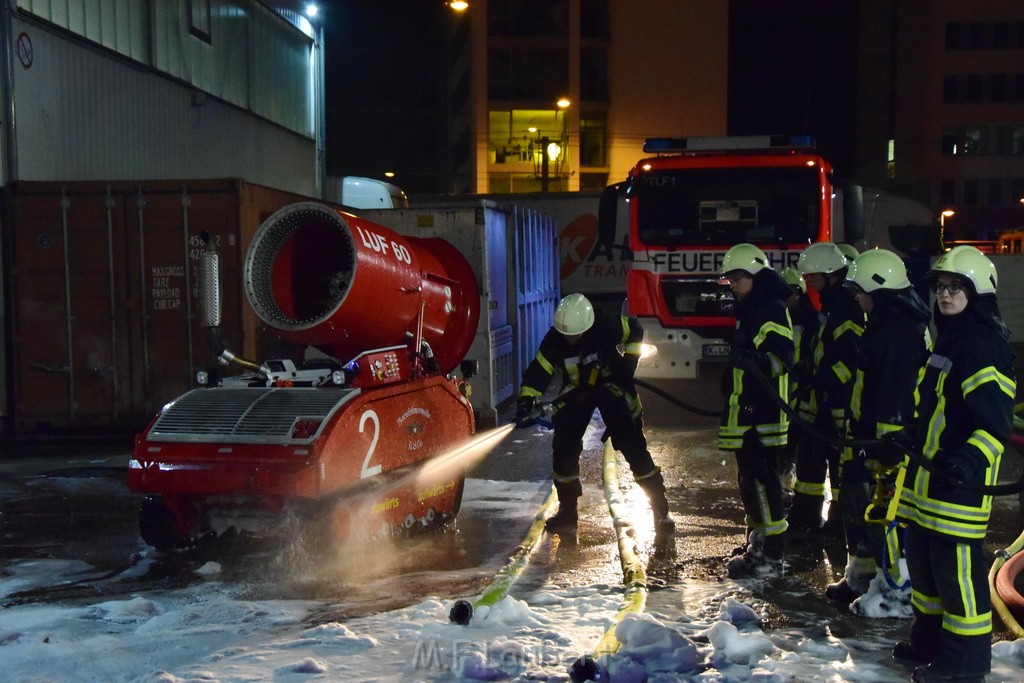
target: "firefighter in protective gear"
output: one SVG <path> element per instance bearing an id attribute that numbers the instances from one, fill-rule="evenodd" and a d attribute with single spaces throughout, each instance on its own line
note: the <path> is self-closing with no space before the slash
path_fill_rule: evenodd
<path id="1" fill-rule="evenodd" d="M 787 444 L 788 418 L 751 374 L 758 371 L 767 377 L 780 397 L 788 399 L 788 375 L 794 357 L 793 330 L 785 301 L 791 292 L 783 278 L 769 266 L 766 255 L 756 246 L 744 243 L 734 246 L 724 255 L 722 271 L 736 300 L 736 325 L 729 362 L 723 373 L 723 394 L 727 398 L 718 433 L 718 448 L 735 452 L 740 492 L 749 539 L 727 563 L 727 573 L 734 578 L 752 576 L 781 567 L 787 529 L 778 466 L 778 451 Z"/>
<path id="2" fill-rule="evenodd" d="M 633 379 L 640 355 L 643 329 L 635 318 L 596 312 L 588 299 L 580 294 L 570 294 L 561 300 L 555 312 L 554 324 L 541 341 L 537 354 L 523 373 L 516 420 L 518 426 L 529 426 L 535 400 L 543 395 L 558 368 L 563 374 L 562 394 L 567 402 L 553 415 L 553 480 L 559 503 L 558 512 L 545 523 L 549 530 L 567 532 L 575 530 L 577 523 L 578 497 L 583 494 L 578 469 L 583 436 L 595 409 L 600 410 L 613 446 L 623 454 L 637 482 L 649 498 L 657 532 L 671 532 L 674 528 L 667 501 L 661 471 L 653 462 L 642 427 L 642 408 Z"/>
<path id="3" fill-rule="evenodd" d="M 864 330 L 865 316 L 854 300 L 852 294 L 843 287 L 848 263 L 841 250 L 831 242 L 810 244 L 798 259 L 798 267 L 809 287 L 819 294 L 821 305 L 819 324 L 814 343 L 814 363 L 807 382 L 811 390 L 806 401 L 800 403 L 801 416 L 813 422 L 818 429 L 838 437 L 844 435 L 846 409 L 849 403 L 853 373 L 859 352 L 858 343 Z M 832 505 L 826 527 L 831 535 L 841 535 L 841 519 L 838 513 L 839 451 L 835 446 L 805 438 L 800 441 L 797 455 L 795 492 L 788 519 L 795 533 L 815 533 L 820 529 L 824 499 L 826 473 L 831 483 Z"/>
<path id="4" fill-rule="evenodd" d="M 790 407 L 798 411 L 802 398 L 808 390 L 807 384 L 810 378 L 810 370 L 813 366 L 813 345 L 815 341 L 818 324 L 818 312 L 806 294 L 807 286 L 801 274 L 794 267 L 786 267 L 782 272 L 782 276 L 792 292 L 786 302 L 793 327 L 794 354 L 794 364 L 789 376 Z M 787 447 L 781 452 L 780 470 L 786 495 L 792 495 L 792 488 L 795 481 L 795 463 L 798 444 L 807 437 L 798 433 L 791 433 Z"/>
<path id="5" fill-rule="evenodd" d="M 934 320 L 938 336 L 919 382 L 914 451 L 932 464 L 931 471 L 910 464 L 898 514 L 906 524 L 906 553 L 912 588 L 913 620 L 908 641 L 896 644 L 893 656 L 922 662 L 913 672 L 912 681 L 983 681 L 991 665 L 992 608 L 983 547 L 992 505 L 991 496 L 966 490 L 959 484 L 996 484 L 1002 455 L 1011 434 L 1016 386 L 1012 364 L 1013 353 L 996 299 L 997 273 L 989 258 L 973 247 L 959 245 L 939 258 L 927 275 L 935 297 Z"/>
<path id="6" fill-rule="evenodd" d="M 888 250 L 872 249 L 861 254 L 849 268 L 845 284 L 868 317 L 854 376 L 849 415 L 849 437 L 859 440 L 882 439 L 885 434 L 906 428 L 913 424 L 915 400 L 914 393 L 919 372 L 927 357 L 927 328 L 929 309 L 911 286 L 904 263 L 898 255 Z M 889 448 L 881 445 L 856 450 L 847 447 L 841 455 L 840 502 L 849 560 L 843 578 L 825 589 L 825 596 L 842 604 L 849 604 L 852 612 L 862 617 L 868 614 L 858 597 L 868 592 L 872 582 L 890 606 L 889 616 L 910 616 L 910 595 L 906 577 L 900 574 L 901 546 L 895 524 L 889 530 L 879 524 L 866 524 L 864 516 L 874 488 L 875 474 L 880 468 L 895 466 L 900 461 Z"/>

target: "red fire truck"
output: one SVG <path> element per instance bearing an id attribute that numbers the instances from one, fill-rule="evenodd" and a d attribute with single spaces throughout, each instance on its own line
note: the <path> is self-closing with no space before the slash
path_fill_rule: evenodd
<path id="1" fill-rule="evenodd" d="M 867 246 L 889 246 L 888 234 L 865 240 L 865 225 L 889 225 L 929 221 L 928 208 L 910 200 L 915 210 L 864 217 L 865 194 L 870 194 L 872 215 L 882 193 L 873 194 L 856 185 L 840 185 L 834 180 L 832 165 L 815 150 L 814 140 L 806 136 L 744 136 L 719 138 L 649 138 L 643 148 L 650 155 L 633 166 L 626 181 L 605 190 L 599 217 L 601 240 L 614 241 L 616 203 L 623 194 L 628 202 L 629 244 L 634 259 L 626 280 L 626 310 L 640 319 L 645 329 L 645 346 L 637 377 L 651 380 L 696 379 L 699 365 L 727 359 L 733 327 L 733 297 L 720 279 L 720 265 L 725 252 L 736 243 L 751 242 L 764 250 L 776 270 L 795 265 L 800 253 L 809 243 L 828 240 Z"/>

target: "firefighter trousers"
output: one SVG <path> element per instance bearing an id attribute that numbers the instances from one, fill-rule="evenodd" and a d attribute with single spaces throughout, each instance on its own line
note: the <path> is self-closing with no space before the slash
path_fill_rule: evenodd
<path id="1" fill-rule="evenodd" d="M 961 675 L 984 675 L 991 670 L 992 603 L 987 578 L 987 564 L 981 543 L 968 543 L 930 532 L 911 522 L 905 532 L 906 555 L 912 588 L 913 621 L 910 630 L 910 644 L 914 651 L 933 659 L 932 667 L 945 673 Z"/>
<path id="2" fill-rule="evenodd" d="M 768 447 L 760 443 L 756 431 L 752 428 L 745 434 L 741 448 L 735 451 L 741 500 L 745 511 L 745 521 L 748 528 L 761 530 L 766 537 L 776 536 L 785 532 L 788 526 L 785 519 L 781 480 L 778 475 L 778 447 Z"/>
<path id="3" fill-rule="evenodd" d="M 659 483 L 662 497 L 664 489 L 659 470 L 654 463 L 648 448 L 640 418 L 633 418 L 625 398 L 613 395 L 605 389 L 599 389 L 587 398 L 569 403 L 553 416 L 554 435 L 552 442 L 552 463 L 553 477 L 560 500 L 569 495 L 582 496 L 582 486 L 579 479 L 579 461 L 583 448 L 582 439 L 595 409 L 599 409 L 606 426 L 606 436 L 610 436 L 614 448 L 622 452 L 638 484 L 651 494 L 647 489 Z"/>
<path id="4" fill-rule="evenodd" d="M 801 433 L 798 438 L 796 453 L 796 478 L 793 501 L 789 514 L 790 523 L 796 526 L 814 528 L 820 525 L 824 502 L 826 474 L 832 488 L 833 503 L 838 502 L 839 480 L 839 449 L 833 446 L 816 440 L 806 433 Z M 820 417 L 829 414 L 820 409 L 814 422 L 815 426 L 829 434 L 838 433 L 834 424 L 827 418 Z"/>

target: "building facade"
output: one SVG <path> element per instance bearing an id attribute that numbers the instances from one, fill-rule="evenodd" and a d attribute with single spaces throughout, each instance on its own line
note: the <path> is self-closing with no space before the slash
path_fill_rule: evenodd
<path id="1" fill-rule="evenodd" d="M 1024 226 L 1024 4 L 1014 0 L 991 0 L 980 4 L 951 0 L 860 0 L 860 22 L 857 139 L 857 174 L 866 182 L 914 197 L 932 206 L 943 227 L 945 240 L 995 240 L 1001 232 Z"/>
<path id="2" fill-rule="evenodd" d="M 726 133 L 728 4 L 652 0 L 641 3 L 606 0 L 474 0 L 466 14 L 470 26 L 472 59 L 466 62 L 471 85 L 472 175 L 469 191 L 479 193 L 517 193 L 596 190 L 625 178 L 629 168 L 642 156 L 642 143 L 648 136 L 721 135 Z"/>

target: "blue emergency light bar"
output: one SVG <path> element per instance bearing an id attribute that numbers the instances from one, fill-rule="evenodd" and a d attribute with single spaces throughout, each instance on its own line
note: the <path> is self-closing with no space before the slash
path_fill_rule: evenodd
<path id="1" fill-rule="evenodd" d="M 760 136 L 699 137 L 683 138 L 650 138 L 645 141 L 643 148 L 644 153 L 675 153 L 699 151 L 720 151 L 786 149 L 812 149 L 816 147 L 814 137 L 807 135 L 764 135 Z"/>

